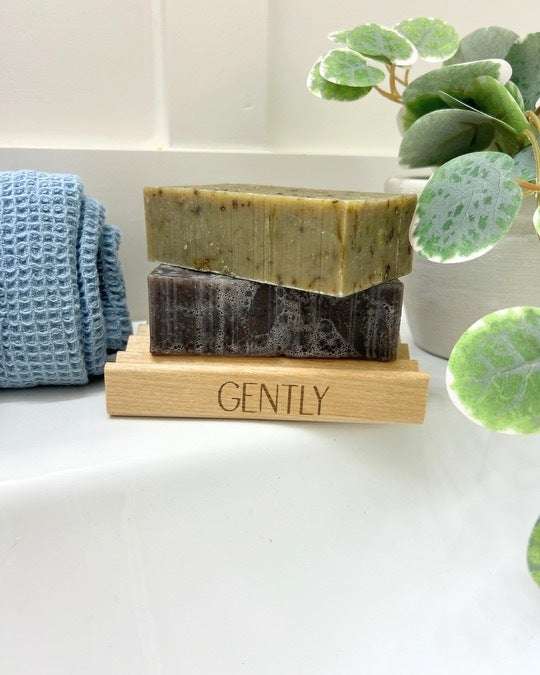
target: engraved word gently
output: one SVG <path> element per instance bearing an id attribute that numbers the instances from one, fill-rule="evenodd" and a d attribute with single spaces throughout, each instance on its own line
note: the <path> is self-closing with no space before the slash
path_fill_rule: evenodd
<path id="1" fill-rule="evenodd" d="M 227 412 L 260 413 L 273 411 L 275 415 L 289 415 L 320 416 L 322 412 L 323 401 L 329 390 L 329 386 L 319 387 L 315 385 L 293 384 L 283 384 L 267 385 L 263 383 L 226 381 L 218 388 L 217 400 L 221 409 Z"/>

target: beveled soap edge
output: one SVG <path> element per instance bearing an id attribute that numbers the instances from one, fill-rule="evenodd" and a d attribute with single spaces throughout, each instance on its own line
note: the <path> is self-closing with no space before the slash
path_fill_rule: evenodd
<path id="1" fill-rule="evenodd" d="M 414 196 L 414 193 L 394 193 L 332 189 L 297 187 L 291 187 L 269 184 L 229 183 L 208 184 L 149 186 L 142 187 L 144 195 L 157 191 L 168 192 L 177 195 L 182 191 L 195 192 L 211 192 L 245 194 L 255 198 L 260 197 L 272 196 L 295 200 L 302 199 L 345 202 L 386 201 L 388 197 Z"/>

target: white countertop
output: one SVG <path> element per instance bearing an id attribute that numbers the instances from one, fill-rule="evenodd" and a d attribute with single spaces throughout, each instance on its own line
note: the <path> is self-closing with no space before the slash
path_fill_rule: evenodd
<path id="1" fill-rule="evenodd" d="M 540 591 L 529 576 L 526 564 L 527 539 L 540 511 L 540 438 L 492 434 L 463 418 L 448 401 L 444 385 L 445 362 L 411 345 L 411 354 L 431 376 L 427 418 L 422 426 L 333 424 L 280 422 L 108 418 L 101 381 L 82 387 L 0 391 L 0 563 L 0 672 L 11 675 L 236 674 L 468 674 L 537 672 L 540 646 Z M 401 337 L 410 341 L 406 324 Z"/>

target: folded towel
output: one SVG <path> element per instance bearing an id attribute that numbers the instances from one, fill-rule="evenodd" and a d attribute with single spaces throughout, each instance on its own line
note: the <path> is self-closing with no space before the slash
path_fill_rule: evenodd
<path id="1" fill-rule="evenodd" d="M 0 172 L 0 387 L 29 387 L 39 385 L 70 385 L 87 383 L 89 376 L 102 374 L 109 350 L 124 349 L 131 329 L 118 253 L 120 235 L 118 229 L 105 224 L 105 211 L 100 203 L 84 195 L 81 181 L 77 176 L 30 171 Z"/>

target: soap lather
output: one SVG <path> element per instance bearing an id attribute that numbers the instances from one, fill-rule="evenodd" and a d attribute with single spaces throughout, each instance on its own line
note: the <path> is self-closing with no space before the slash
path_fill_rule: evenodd
<path id="1" fill-rule="evenodd" d="M 399 336 L 403 286 L 398 280 L 382 283 L 364 291 L 340 298 L 215 274 L 195 271 L 163 263 L 149 275 L 150 349 L 153 354 L 207 354 L 249 356 L 284 356 L 310 358 L 350 358 L 386 361 L 396 359 Z"/>

